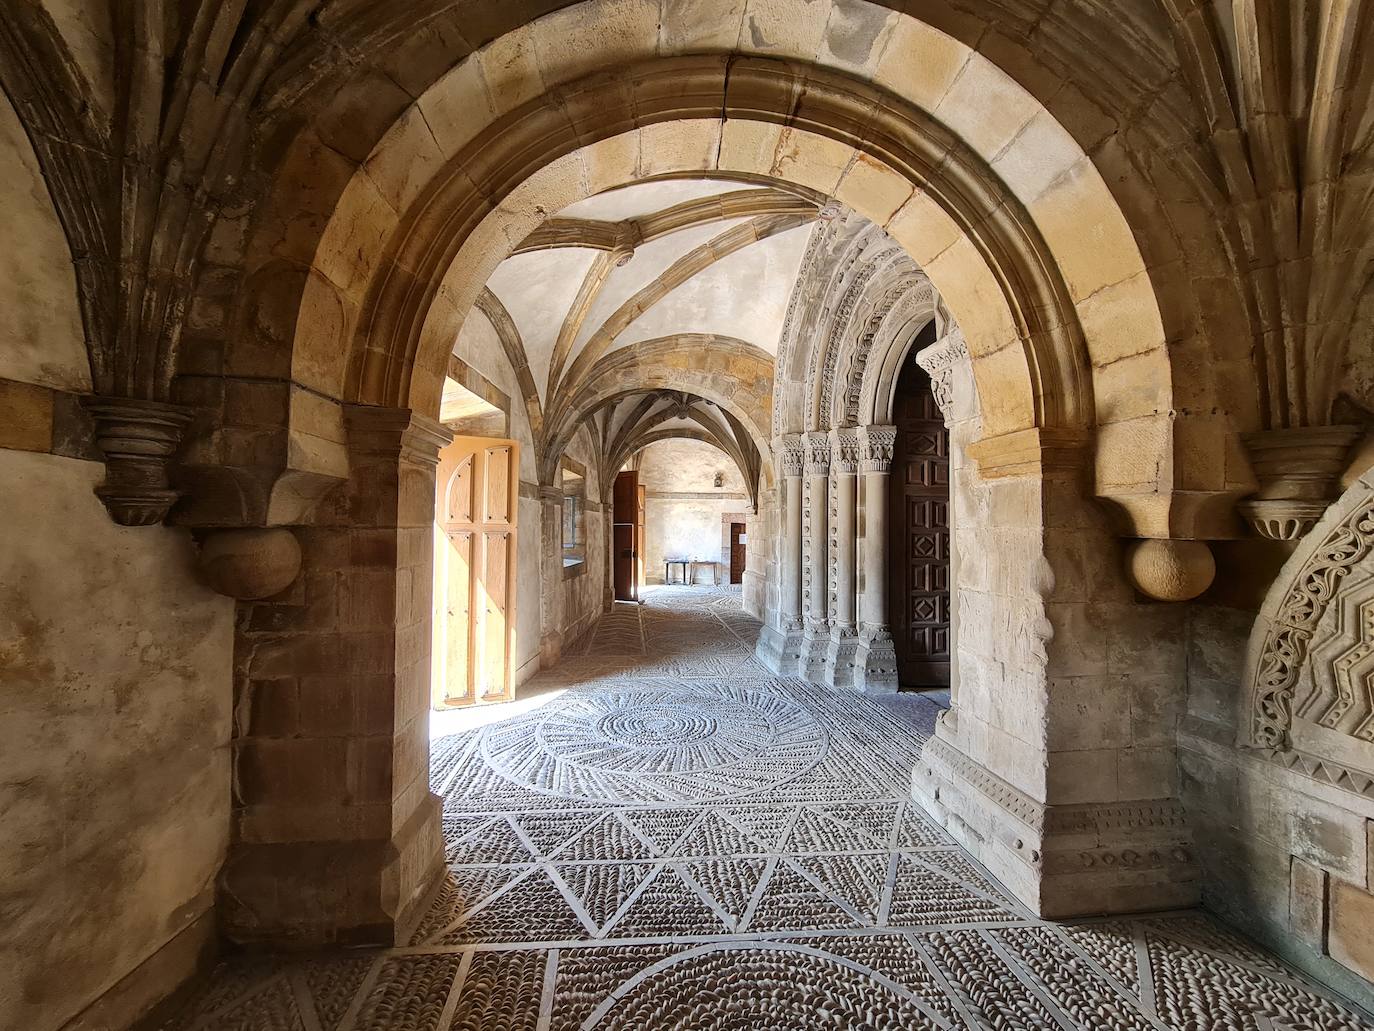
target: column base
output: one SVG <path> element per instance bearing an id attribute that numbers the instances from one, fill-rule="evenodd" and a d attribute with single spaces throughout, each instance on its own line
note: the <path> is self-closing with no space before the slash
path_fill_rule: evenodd
<path id="1" fill-rule="evenodd" d="M 277 946 L 403 946 L 421 917 L 428 894 L 444 868 L 441 799 L 430 792 L 409 819 L 392 837 L 304 842 L 247 842 L 235 846 L 220 876 L 221 916 L 224 935 L 236 943 L 270 943 Z"/>
<path id="2" fill-rule="evenodd" d="M 823 682 L 831 687 L 846 688 L 857 686 L 856 670 L 857 666 L 856 658 L 860 642 L 857 629 L 852 626 L 832 626 L 825 654 L 825 662 L 823 672 Z"/>
<path id="3" fill-rule="evenodd" d="M 899 688 L 894 644 L 890 632 L 884 628 L 866 627 L 862 629 L 855 658 L 856 668 L 855 684 L 858 688 L 867 693 L 896 693 Z"/>
<path id="4" fill-rule="evenodd" d="M 829 627 L 823 624 L 818 626 L 808 622 L 802 636 L 798 669 L 798 675 L 804 679 L 817 683 L 822 683 L 825 671 L 826 657 L 830 642 Z"/>
<path id="5" fill-rule="evenodd" d="M 762 629 L 755 653 L 757 658 L 770 670 L 781 675 L 795 676 L 799 675 L 804 653 L 804 643 L 801 631 L 797 628 L 781 630 L 765 623 Z"/>
<path id="6" fill-rule="evenodd" d="M 940 737 L 938 733 L 927 742 L 913 777 L 912 798 L 1030 909 L 1041 918 L 1054 919 L 1177 909 L 1197 905 L 1200 894 L 1200 877 L 1182 803 L 1176 799 L 1049 805 L 1036 801 Z"/>

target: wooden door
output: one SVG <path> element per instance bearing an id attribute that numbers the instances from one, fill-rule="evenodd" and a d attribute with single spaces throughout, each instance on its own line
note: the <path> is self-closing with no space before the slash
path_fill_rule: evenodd
<path id="1" fill-rule="evenodd" d="M 730 523 L 730 540 L 729 557 L 730 561 L 729 580 L 731 584 L 741 584 L 746 562 L 746 547 L 745 524 L 734 522 Z"/>
<path id="2" fill-rule="evenodd" d="M 638 552 L 639 520 L 639 495 L 638 474 L 634 471 L 625 471 L 618 474 L 613 485 L 612 509 L 613 585 L 615 601 L 638 601 L 636 570 L 639 560 Z"/>
<path id="3" fill-rule="evenodd" d="M 432 699 L 437 708 L 510 700 L 513 696 L 513 662 L 518 464 L 518 445 L 512 441 L 460 436 L 441 451 L 436 483 L 436 519 L 433 606 Z"/>
<path id="4" fill-rule="evenodd" d="M 894 409 L 894 420 L 897 430 L 893 464 L 890 513 L 892 574 L 889 596 L 892 609 L 890 617 L 901 685 L 921 687 L 949 686 L 951 665 L 949 526 L 949 471 L 948 434 L 925 373 L 910 360 L 900 379 Z"/>

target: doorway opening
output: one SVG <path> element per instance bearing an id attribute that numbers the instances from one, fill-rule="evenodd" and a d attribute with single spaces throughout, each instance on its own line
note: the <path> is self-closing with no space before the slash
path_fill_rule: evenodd
<path id="1" fill-rule="evenodd" d="M 917 335 L 898 380 L 893 410 L 896 431 L 889 502 L 891 584 L 888 594 L 899 685 L 915 689 L 948 689 L 951 673 L 950 500 L 949 434 L 932 392 L 929 375 L 910 357 L 935 340 L 935 322 L 930 323 Z"/>
<path id="2" fill-rule="evenodd" d="M 624 470 L 618 474 L 613 485 L 612 499 L 613 595 L 615 600 L 637 602 L 641 599 L 644 580 L 645 492 L 636 470 Z"/>

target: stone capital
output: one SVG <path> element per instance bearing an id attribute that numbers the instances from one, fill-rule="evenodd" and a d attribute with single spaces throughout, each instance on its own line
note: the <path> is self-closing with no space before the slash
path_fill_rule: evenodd
<path id="1" fill-rule="evenodd" d="M 895 444 L 896 430 L 894 426 L 873 425 L 859 429 L 861 468 L 864 473 L 890 473 Z"/>
<path id="2" fill-rule="evenodd" d="M 1070 476 L 1079 474 L 1088 461 L 1088 433 L 1072 429 L 1031 428 L 980 439 L 969 446 L 966 453 L 978 463 L 980 473 L 984 479 L 1020 477 Z"/>
<path id="3" fill-rule="evenodd" d="M 962 334 L 956 330 L 933 344 L 923 349 L 914 356 L 915 361 L 930 377 L 933 396 L 946 422 L 950 420 L 953 408 L 953 371 L 958 362 L 969 360 L 969 353 Z"/>
<path id="4" fill-rule="evenodd" d="M 827 476 L 830 470 L 832 455 L 832 441 L 829 433 L 821 432 L 813 432 L 805 434 L 805 471 L 808 476 Z"/>
<path id="5" fill-rule="evenodd" d="M 806 455 L 806 450 L 801 434 L 786 434 L 779 438 L 778 451 L 781 460 L 782 476 L 787 477 L 798 477 L 802 476 Z"/>
<path id="6" fill-rule="evenodd" d="M 858 471 L 860 455 L 860 434 L 858 428 L 839 428 L 833 431 L 832 458 L 831 466 L 834 472 L 853 476 Z"/>

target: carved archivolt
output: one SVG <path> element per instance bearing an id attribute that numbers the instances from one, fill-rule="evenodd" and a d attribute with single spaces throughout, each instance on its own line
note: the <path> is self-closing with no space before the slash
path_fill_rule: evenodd
<path id="1" fill-rule="evenodd" d="M 1285 566 L 1268 597 L 1252 636 L 1246 679 L 1251 695 L 1249 742 L 1253 747 L 1280 752 L 1293 751 L 1294 715 L 1317 726 L 1367 742 L 1374 741 L 1374 556 L 1374 490 L 1362 481 L 1351 488 L 1307 538 Z M 1348 766 L 1349 753 L 1333 757 Z"/>

